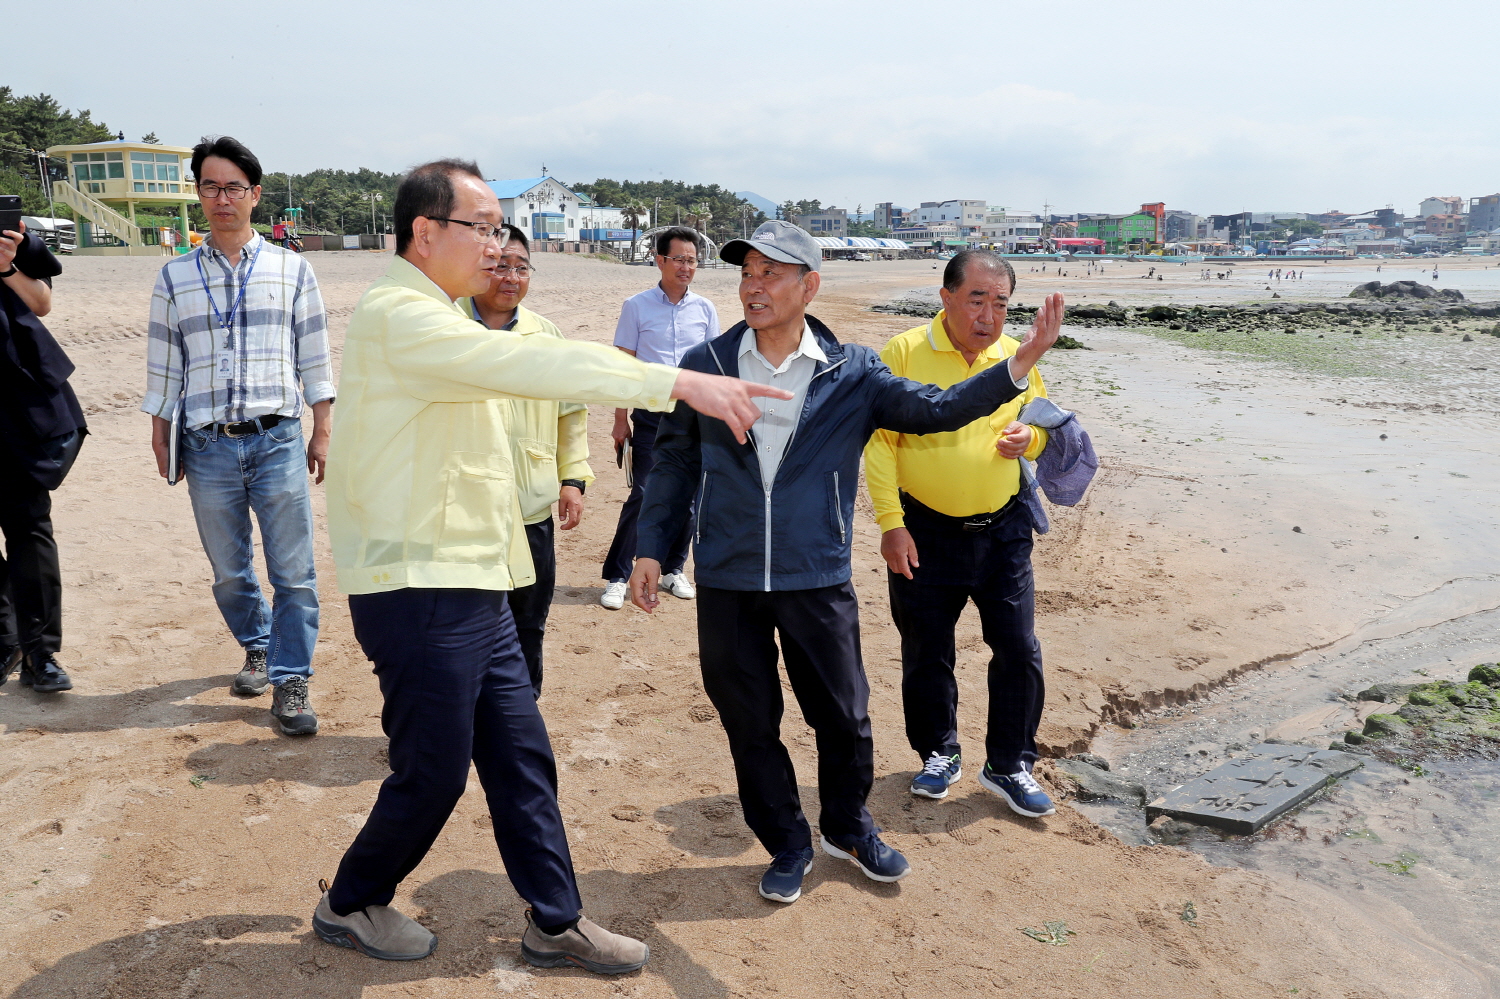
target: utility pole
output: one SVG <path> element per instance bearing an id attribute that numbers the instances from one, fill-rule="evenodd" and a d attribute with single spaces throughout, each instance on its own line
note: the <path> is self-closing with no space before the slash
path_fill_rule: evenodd
<path id="1" fill-rule="evenodd" d="M 46 154 L 44 150 L 36 150 L 39 168 L 39 177 L 44 190 L 48 197 L 50 218 L 55 220 L 56 214 L 51 182 L 48 174 Z M 58 234 L 59 248 L 61 244 L 60 229 L 56 228 L 55 221 L 51 223 Z"/>
<path id="2" fill-rule="evenodd" d="M 742 239 L 748 239 L 748 217 L 752 209 L 750 205 L 746 204 L 741 206 L 740 212 L 742 219 Z"/>

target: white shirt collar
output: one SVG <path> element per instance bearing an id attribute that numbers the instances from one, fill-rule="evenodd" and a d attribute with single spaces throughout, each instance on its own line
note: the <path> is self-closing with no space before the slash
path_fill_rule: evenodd
<path id="1" fill-rule="evenodd" d="M 796 350 L 787 357 L 780 368 L 774 368 L 758 350 L 755 329 L 747 327 L 742 336 L 737 357 L 750 353 L 774 370 L 782 370 L 794 360 L 801 356 L 809 357 L 819 362 L 828 363 L 827 356 L 805 320 L 801 340 Z"/>

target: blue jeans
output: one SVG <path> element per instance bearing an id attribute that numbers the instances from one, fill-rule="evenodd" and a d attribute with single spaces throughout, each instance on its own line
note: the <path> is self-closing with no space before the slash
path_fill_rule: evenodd
<path id="1" fill-rule="evenodd" d="M 269 681 L 277 686 L 293 675 L 309 677 L 320 619 L 312 545 L 313 531 L 305 448 L 299 420 L 286 420 L 257 434 L 234 438 L 217 434 L 212 426 L 183 432 L 182 460 L 199 535 L 214 572 L 213 595 L 233 636 L 244 649 L 267 651 Z M 252 509 L 259 527 L 275 603 L 268 607 L 253 565 L 254 546 L 250 516 Z"/>

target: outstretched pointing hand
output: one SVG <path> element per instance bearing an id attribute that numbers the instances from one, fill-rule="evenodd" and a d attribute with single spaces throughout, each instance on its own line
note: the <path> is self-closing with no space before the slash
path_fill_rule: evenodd
<path id="1" fill-rule="evenodd" d="M 759 396 L 785 400 L 793 398 L 792 393 L 768 386 L 731 377 L 719 376 L 683 369 L 679 373 L 672 389 L 672 398 L 681 399 L 702 415 L 721 419 L 727 424 L 740 444 L 746 441 L 746 431 L 760 418 L 761 413 L 753 398 Z"/>
<path id="2" fill-rule="evenodd" d="M 1046 298 L 1037 313 L 1033 325 L 1009 364 L 1012 377 L 1018 379 L 1025 377 L 1046 351 L 1055 344 L 1059 336 L 1064 313 L 1064 299 L 1062 293 L 1054 293 Z"/>

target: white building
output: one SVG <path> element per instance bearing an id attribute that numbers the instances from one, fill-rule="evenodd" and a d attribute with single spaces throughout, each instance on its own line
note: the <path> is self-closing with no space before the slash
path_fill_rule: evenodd
<path id="1" fill-rule="evenodd" d="M 582 198 L 551 177 L 544 176 L 529 179 L 489 181 L 489 185 L 499 199 L 505 222 L 516 225 L 532 240 L 570 241 L 579 239 L 579 209 Z"/>
<path id="2" fill-rule="evenodd" d="M 1466 214 L 1467 208 L 1464 198 L 1457 196 L 1435 196 L 1424 199 L 1419 205 L 1418 216 L 1423 217 L 1439 214 Z"/>
<path id="3" fill-rule="evenodd" d="M 1018 248 L 1041 245 L 1044 225 L 1036 213 L 1014 212 L 994 206 L 985 213 L 980 230 L 980 242 L 993 247 L 1000 248 L 1005 252 L 1017 252 Z"/>
<path id="4" fill-rule="evenodd" d="M 914 222 L 919 225 L 926 225 L 947 223 L 959 226 L 961 231 L 972 230 L 976 234 L 983 224 L 988 208 L 987 202 L 978 200 L 960 200 L 956 199 L 942 202 L 923 202 L 915 212 L 907 214 L 907 224 Z"/>

